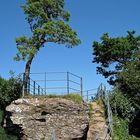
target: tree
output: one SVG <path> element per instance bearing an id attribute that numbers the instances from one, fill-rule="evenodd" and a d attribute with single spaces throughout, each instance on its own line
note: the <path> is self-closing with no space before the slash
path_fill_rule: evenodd
<path id="1" fill-rule="evenodd" d="M 127 36 L 123 37 L 119 37 L 113 38 L 109 37 L 108 33 L 105 33 L 101 38 L 101 43 L 97 42 L 98 41 L 93 42 L 93 55 L 94 55 L 93 59 L 93 63 L 96 63 L 100 65 L 98 66 L 97 67 L 97 72 L 101 74 L 106 78 L 109 78 L 108 82 L 113 85 L 117 82 L 118 78 L 118 75 L 122 70 L 124 68 L 131 62 L 135 61 L 139 62 L 140 58 L 140 36 L 135 37 L 134 34 L 136 33 L 133 31 L 128 31 L 127 34 L 128 32 Z"/>
<path id="2" fill-rule="evenodd" d="M 132 103 L 135 107 L 136 108 L 140 108 L 140 84 L 139 86 L 140 78 L 140 36 L 134 36 L 136 32 L 132 31 L 127 31 L 128 35 L 124 37 L 120 37 L 112 38 L 106 33 L 101 37 L 102 43 L 94 42 L 93 45 L 94 53 L 93 51 L 94 58 L 93 62 L 101 65 L 97 68 L 97 72 L 101 74 L 106 78 L 109 78 L 108 82 L 113 85 L 116 85 L 123 94 L 127 96 L 127 97 Z"/>
<path id="3" fill-rule="evenodd" d="M 101 39 L 101 43 L 97 42 L 93 42 L 93 56 L 94 54 L 93 63 L 94 63 L 100 64 L 97 67 L 97 72 L 101 74 L 106 78 L 109 78 L 108 82 L 114 86 L 119 92 L 115 93 L 117 94 L 112 94 L 111 101 L 111 105 L 115 110 L 113 111 L 118 113 L 117 114 L 118 116 L 124 118 L 122 119 L 131 118 L 132 123 L 129 122 L 129 126 L 131 133 L 139 136 L 140 132 L 140 127 L 134 125 L 139 122 L 136 120 L 140 120 L 140 67 L 140 36 L 135 36 L 135 32 L 134 31 L 130 32 L 130 30 L 127 35 L 128 36 L 122 37 L 111 38 L 107 33 L 102 36 Z"/>
<path id="4" fill-rule="evenodd" d="M 81 42 L 80 41 L 77 37 L 77 35 L 67 23 L 69 21 L 70 15 L 67 11 L 64 10 L 64 4 L 65 6 L 64 0 L 26 0 L 26 4 L 22 6 L 23 10 L 26 15 L 26 19 L 30 27 L 30 32 L 31 30 L 32 35 L 31 37 L 23 36 L 16 39 L 16 43 L 18 51 L 16 55 L 15 60 L 19 61 L 21 60 L 26 61 L 25 71 L 24 80 L 25 92 L 26 92 L 28 77 L 29 79 L 30 68 L 33 60 L 35 56 L 36 56 L 40 49 L 46 45 L 46 43 L 51 42 L 59 44 L 63 44 L 70 48 L 79 44 Z"/>
<path id="5" fill-rule="evenodd" d="M 140 112 L 140 83 L 139 85 L 140 81 L 140 62 L 138 61 L 134 61 L 129 63 L 128 63 L 118 75 L 118 84 L 119 88 L 123 93 L 123 94 L 127 96 L 127 97 L 131 102 L 132 104 L 135 108 L 137 112 Z"/>

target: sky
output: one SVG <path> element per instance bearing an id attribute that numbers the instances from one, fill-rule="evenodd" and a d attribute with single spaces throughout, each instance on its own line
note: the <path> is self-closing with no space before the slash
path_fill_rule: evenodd
<path id="1" fill-rule="evenodd" d="M 71 15 L 69 25 L 77 32 L 78 36 L 81 40 L 81 44 L 71 49 L 66 48 L 64 45 L 50 44 L 46 44 L 44 48 L 42 48 L 33 61 L 31 68 L 31 72 L 44 72 L 69 71 L 82 77 L 83 77 L 83 82 L 84 90 L 97 88 L 100 83 L 104 83 L 108 88 L 110 88 L 105 79 L 100 75 L 96 74 L 96 66 L 98 65 L 92 63 L 93 57 L 92 53 L 93 53 L 92 47 L 93 41 L 99 41 L 103 33 L 108 32 L 110 36 L 114 37 L 126 35 L 126 31 L 131 30 L 136 30 L 136 35 L 140 35 L 140 0 L 66 0 L 65 9 L 69 11 Z M 13 58 L 17 51 L 15 41 L 16 37 L 19 37 L 23 35 L 29 35 L 30 33 L 29 26 L 26 21 L 23 11 L 20 7 L 21 4 L 25 3 L 25 0 L 1 0 L 0 7 L 0 69 L 0 75 L 5 78 L 8 78 L 10 69 L 17 74 L 24 72 L 25 62 L 17 62 L 13 60 Z"/>

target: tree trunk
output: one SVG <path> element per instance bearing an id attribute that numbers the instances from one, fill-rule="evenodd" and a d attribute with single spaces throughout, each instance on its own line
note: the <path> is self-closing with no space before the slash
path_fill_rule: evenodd
<path id="1" fill-rule="evenodd" d="M 25 71 L 23 78 L 23 84 L 24 90 L 23 88 L 24 92 L 24 95 L 22 96 L 29 94 L 28 91 L 28 82 L 30 74 L 30 70 L 32 61 L 34 57 L 35 56 L 31 56 L 28 60 L 26 64 Z"/>

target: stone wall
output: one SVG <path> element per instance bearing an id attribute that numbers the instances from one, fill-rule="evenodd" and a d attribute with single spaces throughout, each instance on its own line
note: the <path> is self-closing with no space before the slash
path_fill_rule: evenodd
<path id="1" fill-rule="evenodd" d="M 88 113 L 89 109 L 87 104 L 83 102 L 83 103 L 79 104 L 74 102 L 70 100 L 59 98 L 41 98 L 43 99 L 35 98 L 31 98 L 29 99 L 19 99 L 11 103 L 6 109 L 6 114 L 4 122 L 4 127 L 9 131 L 18 135 L 20 140 L 50 140 L 52 136 L 52 134 L 54 134 L 57 140 L 86 140 L 87 133 L 88 129 L 89 121 Z"/>

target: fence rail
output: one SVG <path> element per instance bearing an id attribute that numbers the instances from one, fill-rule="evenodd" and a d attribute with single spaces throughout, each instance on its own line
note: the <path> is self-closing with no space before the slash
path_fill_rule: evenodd
<path id="1" fill-rule="evenodd" d="M 23 96 L 26 94 L 35 95 L 42 95 L 55 94 L 60 95 L 74 93 L 79 93 L 82 97 L 83 91 L 83 81 L 82 77 L 78 76 L 77 75 L 70 72 L 45 72 L 43 73 L 30 73 L 29 76 L 27 84 L 27 86 L 23 85 Z M 24 78 L 25 72 L 24 74 L 23 72 L 23 80 Z M 28 93 L 24 93 L 25 91 Z M 27 87 L 26 89 L 24 88 Z"/>
<path id="2" fill-rule="evenodd" d="M 80 94 L 83 98 L 83 99 L 87 101 L 91 101 L 95 100 L 102 99 L 103 103 L 104 103 L 105 109 L 107 116 L 107 128 L 105 127 L 103 131 L 106 132 L 106 128 L 107 129 L 106 138 L 105 136 L 104 140 L 110 140 L 108 139 L 107 139 L 107 135 L 110 135 L 110 139 L 111 138 L 113 130 L 112 123 L 113 125 L 111 106 L 110 108 L 109 98 L 108 94 L 104 86 L 101 84 L 98 89 L 92 89 L 84 91 L 83 90 L 83 81 L 82 77 L 81 77 L 69 72 L 47 72 L 43 73 L 30 73 L 27 84 L 27 90 L 26 88 L 27 93 L 26 94 L 35 95 L 33 96 L 38 95 L 36 96 L 43 95 L 53 94 L 60 95 L 64 95 L 72 93 Z M 23 83 L 23 98 L 25 95 L 25 92 L 24 94 L 25 88 L 26 87 Z M 99 134 L 97 134 L 97 136 L 96 140 L 99 140 Z M 38 75 L 39 75 L 39 79 L 34 77 Z M 44 78 L 40 78 L 40 74 L 42 77 Z M 58 83 L 63 83 L 59 85 Z M 51 91 L 54 90 L 55 92 Z M 57 91 L 59 92 L 56 92 Z"/>
<path id="3" fill-rule="evenodd" d="M 112 113 L 109 100 L 108 92 L 106 90 L 105 86 L 104 86 L 101 84 L 98 89 L 97 94 L 97 99 L 101 99 L 103 101 L 105 110 L 106 112 L 106 117 L 107 119 L 106 120 L 107 128 L 105 127 L 103 131 L 106 132 L 106 136 L 105 136 L 104 140 L 110 140 L 112 136 L 113 132 L 113 122 Z M 98 134 L 97 138 L 96 140 L 99 140 L 99 137 L 98 136 L 101 134 Z M 111 137 L 106 137 L 109 135 Z M 107 129 L 107 133 L 105 130 Z"/>
<path id="4" fill-rule="evenodd" d="M 95 89 L 91 89 L 89 90 L 83 91 L 83 99 L 86 101 L 92 101 L 101 99 L 103 101 L 104 107 L 106 114 L 106 123 L 102 130 L 101 129 L 100 133 L 96 134 L 96 139 L 94 140 L 100 140 L 99 138 L 102 133 L 106 134 L 105 135 L 104 140 L 110 140 L 112 136 L 113 130 L 113 124 L 112 113 L 109 100 L 108 92 L 106 90 L 105 86 L 103 86 L 102 84 L 98 87 L 100 88 Z"/>

